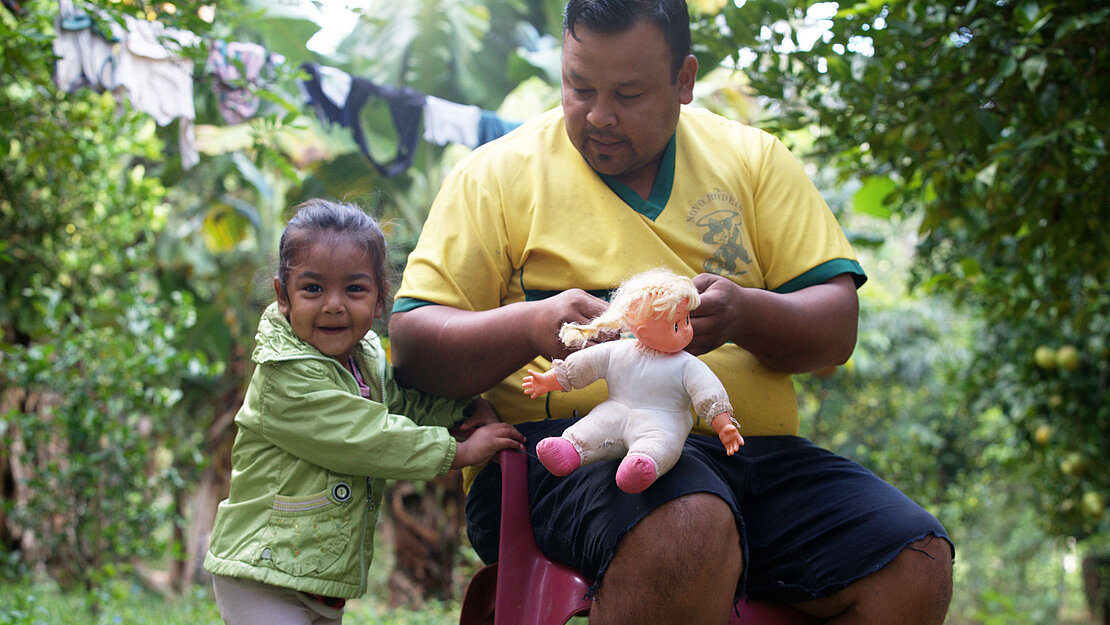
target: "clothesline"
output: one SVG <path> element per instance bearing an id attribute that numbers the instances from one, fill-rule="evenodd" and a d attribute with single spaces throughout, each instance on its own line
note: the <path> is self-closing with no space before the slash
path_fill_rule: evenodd
<path id="1" fill-rule="evenodd" d="M 58 58 L 53 78 L 60 89 L 70 93 L 86 88 L 128 98 L 134 108 L 151 115 L 160 127 L 179 119 L 179 147 L 183 167 L 188 169 L 200 162 L 195 140 L 194 62 L 180 51 L 203 44 L 200 37 L 188 31 L 164 27 L 161 23 L 125 16 L 122 25 L 111 19 L 97 18 L 68 0 L 60 0 L 53 50 Z M 438 145 L 458 143 L 472 148 L 506 134 L 521 123 L 500 118 L 495 112 L 438 98 L 407 87 L 380 85 L 333 67 L 305 62 L 301 67 L 309 76 L 300 82 L 301 92 L 322 123 L 347 127 L 364 155 L 383 176 L 396 176 L 410 167 L 419 138 Z M 209 75 L 221 117 L 228 124 L 241 123 L 257 115 L 260 99 L 253 91 L 269 84 L 285 59 L 255 43 L 211 41 L 204 72 Z M 380 163 L 370 152 L 358 112 L 374 98 L 385 100 L 398 140 L 397 152 L 388 163 Z"/>

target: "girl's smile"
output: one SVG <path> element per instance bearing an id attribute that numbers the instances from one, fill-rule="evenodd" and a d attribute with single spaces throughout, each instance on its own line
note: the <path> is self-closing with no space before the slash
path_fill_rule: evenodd
<path id="1" fill-rule="evenodd" d="M 324 354 L 338 360 L 345 365 L 355 346 L 365 336 L 382 312 L 378 286 L 373 277 L 374 271 L 369 253 L 353 241 L 340 238 L 336 240 L 322 240 L 311 244 L 299 254 L 292 264 L 288 288 L 288 301 L 283 301 L 279 294 L 279 303 L 283 312 L 289 320 L 295 334 Z"/>

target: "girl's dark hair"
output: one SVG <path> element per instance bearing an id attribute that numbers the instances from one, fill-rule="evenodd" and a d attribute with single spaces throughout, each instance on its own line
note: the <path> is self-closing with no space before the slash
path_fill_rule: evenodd
<path id="1" fill-rule="evenodd" d="M 685 0 L 568 0 L 564 15 L 563 31 L 578 39 L 575 29 L 579 24 L 599 33 L 610 34 L 622 32 L 632 27 L 640 21 L 645 20 L 659 27 L 664 34 L 672 58 L 672 81 L 676 80 L 684 62 L 691 49 L 691 39 L 688 8 Z"/>
<path id="2" fill-rule="evenodd" d="M 291 271 L 301 252 L 309 246 L 322 240 L 333 243 L 343 239 L 361 245 L 369 255 L 378 292 L 378 303 L 384 311 L 390 288 L 387 248 L 383 232 L 377 221 L 358 207 L 350 204 L 316 198 L 307 200 L 295 206 L 296 213 L 286 226 L 280 238 L 278 257 L 277 279 L 279 284 L 279 300 L 289 302 L 287 287 Z"/>

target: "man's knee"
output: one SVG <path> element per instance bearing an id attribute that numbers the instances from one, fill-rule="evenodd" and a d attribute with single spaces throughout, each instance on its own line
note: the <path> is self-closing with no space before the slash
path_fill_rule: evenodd
<path id="1" fill-rule="evenodd" d="M 714 495 L 706 493 L 696 493 L 678 498 L 657 509 L 647 516 L 633 531 L 642 530 L 645 538 L 650 538 L 652 546 L 667 555 L 668 559 L 693 570 L 706 570 L 706 562 L 740 561 L 740 540 L 735 517 L 727 503 Z"/>
<path id="2" fill-rule="evenodd" d="M 931 625 L 940 625 L 946 616 L 952 593 L 952 567 L 953 553 L 950 545 L 944 538 L 929 536 L 909 544 L 885 567 L 829 597 L 805 602 L 795 606 L 803 611 L 825 620 L 843 616 L 853 618 L 853 622 L 866 623 L 897 623 Z"/>
<path id="3" fill-rule="evenodd" d="M 692 623 L 726 621 L 742 568 L 742 557 L 736 520 L 729 506 L 717 496 L 705 492 L 680 497 L 652 511 L 623 538 L 603 578 L 591 618 L 603 623 L 624 622 Z"/>
<path id="4" fill-rule="evenodd" d="M 947 611 L 952 596 L 953 560 L 953 551 L 949 542 L 942 538 L 934 536 L 929 536 L 908 545 L 899 557 L 916 558 L 919 564 L 920 576 L 926 611 L 939 615 L 938 622 L 942 622 Z"/>

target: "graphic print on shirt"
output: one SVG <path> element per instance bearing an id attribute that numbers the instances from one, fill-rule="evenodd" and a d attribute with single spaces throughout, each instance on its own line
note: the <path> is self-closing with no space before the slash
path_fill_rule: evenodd
<path id="1" fill-rule="evenodd" d="M 706 272 L 724 276 L 739 276 L 749 272 L 753 261 L 750 251 L 750 243 L 743 225 L 742 213 L 743 209 L 738 199 L 727 193 L 715 188 L 696 201 L 688 211 L 686 221 L 688 225 L 701 234 L 701 239 L 707 245 L 708 257 L 703 263 L 703 268 Z"/>

